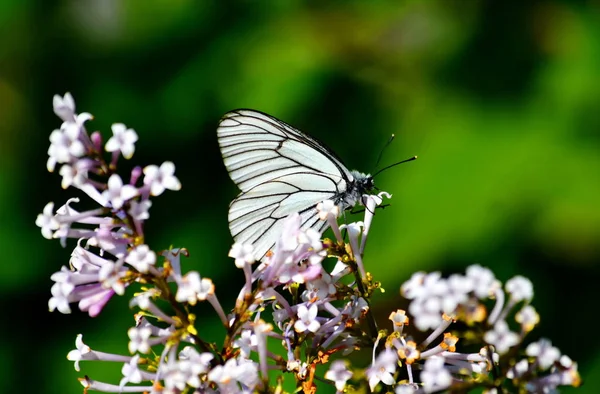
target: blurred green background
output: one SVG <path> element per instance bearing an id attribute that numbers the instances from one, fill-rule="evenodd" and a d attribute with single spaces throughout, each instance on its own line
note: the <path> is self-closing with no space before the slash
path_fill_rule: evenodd
<path id="1" fill-rule="evenodd" d="M 97 350 L 126 353 L 126 329 L 133 325 L 124 297 L 115 300 L 94 320 L 79 312 L 68 316 L 47 312 L 51 274 L 67 264 L 71 249 L 43 239 L 33 222 L 48 200 L 61 205 L 74 193 L 60 190 L 60 177 L 45 170 L 49 133 L 61 123 L 52 111 L 52 95 L 72 92 L 79 112 L 90 111 L 96 118 L 88 127 L 110 136 L 110 124 L 123 121 L 140 135 L 133 162 L 143 165 L 174 161 L 184 189 L 155 198 L 147 228 L 149 245 L 157 250 L 173 245 L 187 247 L 192 255 L 183 265 L 215 280 L 219 299 L 230 308 L 242 276 L 226 256 L 231 240 L 227 225 L 227 206 L 237 193 L 222 164 L 215 132 L 219 118 L 227 111 L 244 106 L 270 113 L 326 142 L 352 168 L 373 172 L 379 151 L 393 132 L 397 138 L 385 153 L 383 165 L 419 154 L 419 160 L 379 174 L 376 185 L 393 194 L 392 206 L 376 215 L 366 254 L 367 267 L 388 291 L 376 299 L 376 311 L 383 325 L 390 311 L 405 306 L 396 289 L 416 270 L 463 272 L 467 265 L 476 263 L 491 267 L 502 281 L 520 273 L 532 279 L 537 293 L 533 303 L 543 318 L 532 339 L 544 336 L 579 363 L 584 385 L 577 393 L 600 392 L 600 346 L 586 330 L 595 326 L 600 278 L 600 2 L 596 1 L 332 1 L 75 1 L 0 1 L 0 245 L 6 252 L 0 277 L 1 308 L 0 377 L 4 392 L 41 393 L 81 393 L 78 376 L 119 381 L 121 364 L 105 370 L 87 361 L 79 374 L 65 358 L 80 331 L 85 342 Z M 214 315 L 206 308 L 204 335 L 217 338 Z"/>

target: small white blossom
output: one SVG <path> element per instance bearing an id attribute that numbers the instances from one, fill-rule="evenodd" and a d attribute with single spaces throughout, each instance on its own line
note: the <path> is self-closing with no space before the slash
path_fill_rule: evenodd
<path id="1" fill-rule="evenodd" d="M 135 220 L 145 220 L 149 218 L 149 209 L 153 203 L 149 200 L 143 200 L 139 202 L 134 200 L 130 201 L 130 208 L 128 212 L 133 218 Z"/>
<path id="2" fill-rule="evenodd" d="M 252 351 L 256 349 L 257 343 L 257 337 L 255 333 L 251 330 L 244 330 L 239 338 L 235 339 L 233 345 L 234 348 L 240 348 L 241 356 L 248 359 Z"/>
<path id="3" fill-rule="evenodd" d="M 325 379 L 333 381 L 337 390 L 341 392 L 345 389 L 346 383 L 352 376 L 352 372 L 348 370 L 346 362 L 343 360 L 335 360 L 331 365 L 329 369 L 325 374 Z"/>
<path id="4" fill-rule="evenodd" d="M 308 331 L 315 332 L 319 329 L 321 325 L 316 319 L 318 311 L 317 305 L 313 304 L 308 308 L 303 304 L 298 307 L 297 313 L 298 319 L 294 325 L 295 330 L 300 333 Z"/>
<path id="5" fill-rule="evenodd" d="M 159 167 L 155 165 L 150 165 L 144 168 L 144 184 L 149 186 L 151 195 L 158 196 L 163 193 L 165 189 L 167 189 L 175 191 L 180 189 L 181 185 L 178 179 L 174 176 L 175 168 L 174 164 L 170 161 L 165 162 Z"/>
<path id="6" fill-rule="evenodd" d="M 533 298 L 533 286 L 530 280 L 520 275 L 514 277 L 507 281 L 505 286 L 506 292 L 510 294 L 510 298 L 515 302 L 525 301 L 528 302 Z"/>
<path id="7" fill-rule="evenodd" d="M 539 341 L 529 344 L 526 350 L 526 354 L 531 357 L 536 357 L 540 368 L 544 370 L 548 369 L 551 366 L 560 358 L 561 354 L 559 349 L 553 346 L 549 340 L 545 339 L 540 339 Z"/>
<path id="8" fill-rule="evenodd" d="M 102 195 L 111 205 L 113 209 L 117 210 L 121 208 L 126 201 L 131 199 L 137 195 L 138 193 L 137 189 L 131 185 L 124 185 L 119 175 L 114 174 L 110 176 L 107 185 L 108 189 L 103 192 Z"/>
<path id="9" fill-rule="evenodd" d="M 59 173 L 62 177 L 61 185 L 63 189 L 67 189 L 68 187 L 72 185 L 78 188 L 82 188 L 88 179 L 88 175 L 89 165 L 88 161 L 84 160 L 78 160 L 72 165 L 65 164 L 60 168 Z"/>
<path id="10" fill-rule="evenodd" d="M 201 290 L 201 279 L 199 273 L 195 271 L 191 271 L 184 275 L 178 283 L 178 287 L 175 299 L 179 302 L 187 302 L 192 305 L 195 305 L 198 299 L 198 294 Z"/>
<path id="11" fill-rule="evenodd" d="M 131 354 L 138 352 L 138 351 L 145 354 L 149 352 L 151 347 L 148 341 L 152 334 L 152 331 L 150 327 L 133 327 L 128 330 L 128 336 L 130 340 L 128 344 L 128 348 Z"/>
<path id="12" fill-rule="evenodd" d="M 43 208 L 43 213 L 38 215 L 35 222 L 36 225 L 41 228 L 42 235 L 47 239 L 52 239 L 54 231 L 59 229 L 60 223 L 56 218 L 54 212 L 54 202 L 50 202 Z"/>
<path id="13" fill-rule="evenodd" d="M 519 343 L 520 338 L 518 334 L 511 332 L 506 321 L 500 320 L 494 325 L 493 329 L 489 331 L 484 334 L 484 341 L 495 346 L 496 350 L 500 355 L 504 354 L 513 346 Z"/>
<path id="14" fill-rule="evenodd" d="M 444 359 L 440 357 L 431 357 L 425 361 L 424 368 L 421 374 L 421 379 L 425 393 L 431 393 L 446 389 L 452 384 L 452 378 L 450 373 L 444 366 Z"/>
<path id="15" fill-rule="evenodd" d="M 219 387 L 221 393 L 239 393 L 243 391 L 238 388 L 237 382 L 241 383 L 252 391 L 259 382 L 258 375 L 258 367 L 253 361 L 245 359 L 238 359 L 231 358 L 223 365 L 219 365 L 213 368 L 208 374 L 208 380 L 215 382 Z"/>
<path id="16" fill-rule="evenodd" d="M 508 370 L 506 376 L 510 379 L 520 378 L 522 376 L 527 372 L 529 368 L 529 364 L 527 360 L 523 359 L 518 362 L 512 367 Z"/>
<path id="17" fill-rule="evenodd" d="M 235 259 L 235 264 L 237 268 L 242 268 L 246 265 L 250 265 L 254 263 L 255 259 L 253 253 L 253 245 L 249 244 L 234 243 L 234 244 L 230 250 L 228 256 Z"/>
<path id="18" fill-rule="evenodd" d="M 206 278 L 202 278 L 201 282 L 200 283 L 200 287 L 197 295 L 198 299 L 202 301 L 207 299 L 210 296 L 214 295 L 214 292 L 215 288 L 213 283 L 211 279 Z"/>
<path id="19" fill-rule="evenodd" d="M 146 273 L 149 271 L 150 267 L 155 265 L 156 259 L 156 255 L 153 251 L 149 249 L 148 245 L 143 244 L 136 247 L 135 249 L 131 250 L 125 260 L 129 264 L 135 268 L 142 273 Z"/>
<path id="20" fill-rule="evenodd" d="M 54 130 L 50 135 L 50 145 L 47 152 L 49 157 L 47 165 L 49 172 L 53 171 L 56 163 L 69 163 L 72 159 L 82 157 L 85 152 L 85 146 L 79 138 L 80 132 L 79 126 L 73 124 L 71 125 L 67 125 L 63 128 Z"/>
<path id="21" fill-rule="evenodd" d="M 214 356 L 213 354 L 206 352 L 200 354 L 194 347 L 190 346 L 186 346 L 180 351 L 179 356 L 180 360 L 188 360 L 193 362 L 201 367 L 198 373 L 203 373 L 207 372 L 210 366 L 210 362 L 213 360 Z"/>
<path id="22" fill-rule="evenodd" d="M 521 324 L 522 329 L 524 332 L 528 332 L 532 330 L 540 321 L 540 317 L 533 306 L 529 305 L 525 305 L 520 311 L 516 313 L 515 318 L 516 321 Z"/>
<path id="23" fill-rule="evenodd" d="M 367 369 L 366 373 L 371 391 L 373 391 L 377 385 L 381 382 L 387 385 L 392 385 L 395 381 L 393 375 L 396 370 L 398 359 L 396 353 L 390 349 L 386 349 L 381 352 L 371 366 Z"/>
<path id="24" fill-rule="evenodd" d="M 61 313 L 66 314 L 70 314 L 71 310 L 69 306 L 69 301 L 68 297 L 72 292 L 75 287 L 73 284 L 66 282 L 57 282 L 51 287 L 51 292 L 52 296 L 48 302 L 49 311 L 51 312 L 57 309 Z"/>
<path id="25" fill-rule="evenodd" d="M 328 297 L 333 295 L 337 292 L 335 286 L 332 282 L 332 279 L 330 275 L 325 272 L 323 272 L 319 278 L 313 280 L 306 283 L 306 290 L 301 297 L 306 301 L 313 300 L 313 299 L 324 300 Z"/>
<path id="26" fill-rule="evenodd" d="M 120 295 L 124 295 L 125 285 L 120 279 L 126 274 L 125 269 L 119 268 L 117 264 L 111 261 L 107 261 L 100 269 L 98 273 L 98 280 L 102 283 L 103 287 L 107 289 L 112 289 L 116 293 Z"/>
<path id="27" fill-rule="evenodd" d="M 120 151 L 126 159 L 130 159 L 133 155 L 135 150 L 135 143 L 138 139 L 137 133 L 131 128 L 128 129 L 123 123 L 114 123 L 111 128 L 114 135 L 106 142 L 105 148 L 107 152 L 111 152 Z"/>
<path id="28" fill-rule="evenodd" d="M 474 286 L 474 290 L 475 294 L 478 298 L 483 299 L 488 297 L 494 292 L 494 288 L 498 286 L 498 282 L 490 269 L 482 267 L 478 265 L 472 265 L 467 268 L 466 272 L 466 276 L 472 279 Z"/>
<path id="29" fill-rule="evenodd" d="M 123 377 L 120 382 L 120 388 L 124 387 L 128 383 L 138 383 L 142 382 L 142 375 L 140 370 L 138 366 L 139 359 L 139 355 L 135 355 L 129 362 L 124 364 L 121 370 Z"/>
<path id="30" fill-rule="evenodd" d="M 76 349 L 72 350 L 68 353 L 67 358 L 70 361 L 74 361 L 74 366 L 75 370 L 79 372 L 80 370 L 79 362 L 82 360 L 87 360 L 92 358 L 88 357 L 91 356 L 91 348 L 83 343 L 82 338 L 82 334 L 78 334 L 76 338 Z"/>
<path id="31" fill-rule="evenodd" d="M 68 92 L 62 97 L 59 95 L 53 95 L 53 109 L 55 114 L 65 122 L 71 122 L 75 121 L 75 105 L 74 100 L 71 94 Z"/>
<path id="32" fill-rule="evenodd" d="M 317 204 L 317 209 L 320 220 L 326 220 L 330 217 L 337 218 L 340 213 L 340 209 L 333 200 L 326 200 Z"/>

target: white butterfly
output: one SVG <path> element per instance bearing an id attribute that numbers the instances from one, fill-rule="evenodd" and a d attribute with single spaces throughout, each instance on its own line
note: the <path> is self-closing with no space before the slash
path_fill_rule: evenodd
<path id="1" fill-rule="evenodd" d="M 231 234 L 236 242 L 253 244 L 255 259 L 260 260 L 275 244 L 282 231 L 283 219 L 296 211 L 301 215 L 303 229 L 313 228 L 321 233 L 328 227 L 327 221 L 320 221 L 317 214 L 316 205 L 325 200 L 333 200 L 343 210 L 354 207 L 364 194 L 374 190 L 373 176 L 348 170 L 337 156 L 321 143 L 280 120 L 258 111 L 245 109 L 239 109 L 228 113 L 221 119 L 217 133 L 224 162 L 231 178 L 242 192 L 231 202 L 228 217 Z"/>

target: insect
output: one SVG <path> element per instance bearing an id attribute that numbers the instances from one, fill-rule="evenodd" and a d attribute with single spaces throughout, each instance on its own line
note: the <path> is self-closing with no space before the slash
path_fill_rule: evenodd
<path id="1" fill-rule="evenodd" d="M 318 220 L 316 205 L 325 200 L 332 200 L 344 210 L 354 207 L 363 194 L 372 192 L 375 188 L 372 175 L 348 170 L 339 158 L 323 144 L 282 121 L 259 111 L 244 109 L 238 109 L 225 114 L 221 120 L 217 132 L 218 140 L 225 165 L 233 182 L 242 190 L 230 205 L 228 217 L 231 234 L 236 242 L 253 244 L 255 259 L 260 260 L 275 244 L 282 231 L 283 219 L 296 211 L 300 214 L 303 229 L 312 228 L 322 233 L 328 226 L 327 222 Z"/>

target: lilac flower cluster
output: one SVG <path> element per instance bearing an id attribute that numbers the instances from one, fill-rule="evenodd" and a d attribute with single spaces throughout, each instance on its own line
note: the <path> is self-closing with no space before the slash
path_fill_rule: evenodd
<path id="1" fill-rule="evenodd" d="M 79 200 L 74 197 L 56 211 L 50 202 L 36 220 L 45 238 L 60 240 L 64 247 L 68 238 L 77 239 L 69 264 L 51 276 L 53 282 L 48 309 L 70 314 L 72 304 L 95 317 L 114 295 L 125 295 L 129 286 L 138 284 L 129 304 L 135 311 L 135 325 L 128 330 L 128 353 L 114 354 L 94 350 L 83 342 L 81 333 L 76 338 L 76 348 L 66 355 L 79 372 L 81 361 L 102 361 L 122 363 L 122 377 L 119 383 L 102 382 L 86 377 L 79 379 L 86 390 L 124 393 L 145 392 L 158 394 L 284 392 L 284 380 L 292 380 L 295 390 L 313 394 L 321 385 L 332 385 L 340 393 L 350 390 L 404 393 L 426 393 L 483 388 L 486 393 L 513 392 L 549 392 L 561 385 L 580 385 L 577 365 L 546 340 L 531 343 L 523 350 L 524 337 L 539 323 L 539 316 L 530 304 L 533 294 L 531 281 L 517 275 L 503 286 L 486 267 L 470 266 L 464 274 L 442 278 L 439 273 L 416 272 L 400 291 L 410 302 L 408 311 L 398 310 L 389 314 L 389 330 L 379 329 L 370 307 L 373 295 L 380 287 L 365 267 L 363 254 L 376 207 L 391 196 L 384 192 L 364 197 L 364 221 L 338 226 L 339 208 L 330 200 L 317 205 L 319 218 L 329 224 L 336 238 L 331 241 L 312 229 L 302 229 L 300 215 L 289 215 L 274 247 L 261 262 L 254 261 L 252 245 L 234 243 L 229 254 L 246 279 L 233 308 L 224 308 L 217 298 L 214 282 L 195 271 L 182 271 L 181 257 L 189 256 L 185 248 L 153 251 L 144 241 L 144 223 L 149 218 L 150 198 L 181 187 L 171 162 L 134 168 L 125 182 L 117 173 L 119 158 L 132 158 L 138 134 L 121 123 L 112 125 L 112 136 L 104 143 L 99 132 L 88 133 L 84 124 L 93 118 L 89 113 L 76 114 L 73 97 L 67 93 L 64 97 L 54 96 L 54 110 L 64 123 L 50 135 L 48 170 L 53 172 L 58 165 L 63 187 L 79 188 L 99 206 L 85 211 L 74 210 Z M 200 318 L 192 312 L 198 302 L 209 302 L 223 325 L 226 337 L 221 345 L 208 342 L 201 336 Z M 371 349 L 370 361 L 353 367 L 345 356 L 360 349 Z M 457 347 L 464 337 L 471 343 L 462 350 Z M 277 342 L 283 348 L 276 354 L 270 351 Z M 269 371 L 280 372 L 273 382 Z M 333 259 L 334 264 L 324 264 L 326 259 Z"/>

